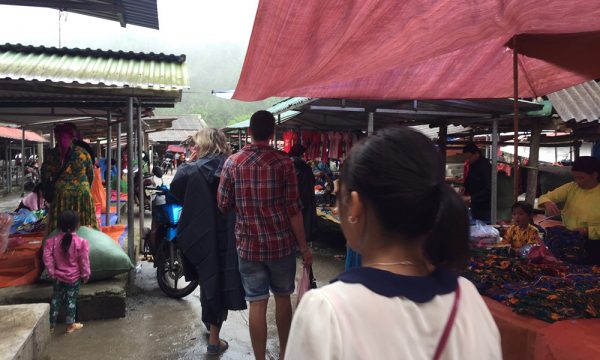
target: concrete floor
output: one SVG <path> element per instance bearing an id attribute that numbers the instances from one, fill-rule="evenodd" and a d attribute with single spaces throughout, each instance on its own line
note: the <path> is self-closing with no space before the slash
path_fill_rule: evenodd
<path id="1" fill-rule="evenodd" d="M 195 292 L 180 300 L 171 299 L 162 293 L 157 284 L 153 264 L 142 260 L 134 272 L 128 291 L 127 302 L 127 314 L 126 318 L 92 321 L 86 322 L 82 330 L 68 335 L 64 333 L 64 324 L 58 326 L 53 335 L 47 352 L 50 359 L 84 359 L 88 360 L 115 359 L 212 359 L 216 357 L 205 356 L 207 333 L 201 321 L 201 311 L 198 287 Z M 229 312 L 229 317 L 222 330 L 221 337 L 229 342 L 230 348 L 222 355 L 220 359 L 254 359 L 248 329 L 248 311 Z M 343 250 L 339 248 L 339 235 L 329 231 L 320 235 L 319 239 L 327 241 L 337 237 L 335 250 L 327 245 L 314 244 L 315 258 L 313 268 L 318 286 L 323 286 L 344 269 Z M 274 312 L 274 299 L 270 300 L 268 314 L 268 358 L 277 360 L 279 351 Z M 8 196 L 0 199 L 0 209 L 6 211 L 14 210 L 20 199 L 20 193 L 14 192 Z M 301 273 L 301 264 L 298 260 L 297 279 Z M 145 220 L 149 226 L 150 214 L 146 212 Z M 165 176 L 165 183 L 169 183 L 173 176 Z M 292 301 L 295 308 L 296 298 L 293 294 Z"/>
<path id="2" fill-rule="evenodd" d="M 215 358 L 204 355 L 207 343 L 206 331 L 201 322 L 201 309 L 199 299 L 199 287 L 194 293 L 180 300 L 168 298 L 159 290 L 155 277 L 155 272 L 151 263 L 141 261 L 141 266 L 137 270 L 127 298 L 127 318 L 87 322 L 81 331 L 66 335 L 62 327 L 58 327 L 52 337 L 48 352 L 51 359 L 132 359 L 202 359 Z M 222 330 L 221 337 L 229 342 L 230 347 L 221 359 L 253 359 L 253 355 L 248 330 L 248 311 L 230 312 L 229 317 Z M 314 272 L 320 286 L 324 285 L 343 269 L 343 260 L 333 257 L 338 251 L 317 249 L 315 256 Z M 276 359 L 279 352 L 274 313 L 274 300 L 269 302 L 268 323 L 268 351 L 270 359 Z M 298 275 L 301 268 L 298 262 Z M 295 306 L 295 294 L 292 299 Z"/>

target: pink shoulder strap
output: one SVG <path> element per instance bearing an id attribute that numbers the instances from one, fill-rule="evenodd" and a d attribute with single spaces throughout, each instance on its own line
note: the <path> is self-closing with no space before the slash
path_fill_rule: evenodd
<path id="1" fill-rule="evenodd" d="M 454 300 L 451 311 L 443 332 L 436 349 L 433 359 L 438 360 L 443 352 L 445 348 L 456 317 L 457 312 L 460 298 L 460 286 L 457 282 L 457 287 L 455 291 L 455 295 Z"/>

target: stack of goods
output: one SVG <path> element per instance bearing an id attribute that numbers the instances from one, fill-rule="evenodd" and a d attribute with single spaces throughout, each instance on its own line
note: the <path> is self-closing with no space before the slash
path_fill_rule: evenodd
<path id="1" fill-rule="evenodd" d="M 16 212 L 12 213 L 13 221 L 10 230 L 10 235 L 17 234 L 28 234 L 40 232 L 44 231 L 46 227 L 46 221 L 47 213 L 45 209 L 32 211 L 25 208 L 21 208 Z"/>
<path id="2" fill-rule="evenodd" d="M 562 263 L 553 263 L 535 264 L 525 260 L 506 256 L 506 249 L 494 250 L 473 250 L 468 270 L 463 275 L 476 285 L 480 293 L 499 301 L 513 308 L 515 312 L 532 316 L 543 321 L 550 322 L 569 319 L 592 318 L 600 318 L 600 267 L 594 267 Z"/>
<path id="3" fill-rule="evenodd" d="M 470 226 L 470 235 L 471 245 L 474 247 L 485 247 L 490 245 L 494 245 L 498 243 L 500 239 L 500 235 L 497 229 L 478 220 L 476 220 L 474 224 Z"/>
<path id="4" fill-rule="evenodd" d="M 570 231 L 563 227 L 552 227 L 545 229 L 546 233 L 544 241 L 553 254 L 561 260 L 574 264 L 586 264 L 587 254 L 585 248 L 585 238 L 576 231 Z"/>

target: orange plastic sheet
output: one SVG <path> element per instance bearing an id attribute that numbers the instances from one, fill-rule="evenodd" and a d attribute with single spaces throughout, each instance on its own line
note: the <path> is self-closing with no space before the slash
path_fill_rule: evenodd
<path id="1" fill-rule="evenodd" d="M 109 226 L 105 226 L 101 228 L 101 231 L 106 234 L 110 236 L 118 245 L 121 245 L 119 240 L 126 228 L 126 225 L 118 224 L 117 225 Z"/>
<path id="2" fill-rule="evenodd" d="M 34 233 L 36 234 L 21 235 L 11 238 L 11 240 L 20 242 L 15 247 L 11 246 L 6 253 L 0 255 L 0 288 L 5 287 L 23 285 L 35 283 L 38 280 L 42 270 L 42 245 L 43 233 Z"/>
<path id="3" fill-rule="evenodd" d="M 91 187 L 91 191 L 94 202 L 95 205 L 101 207 L 103 213 L 106 213 L 106 190 L 102 184 L 101 169 L 94 167 L 94 178 Z"/>
<path id="4" fill-rule="evenodd" d="M 600 339 L 600 319 L 570 320 L 557 322 L 553 324 L 544 322 L 535 318 L 514 313 L 511 308 L 487 297 L 483 297 L 499 329 L 501 337 L 503 356 L 504 360 L 547 359 L 600 359 L 600 343 L 596 340 Z"/>

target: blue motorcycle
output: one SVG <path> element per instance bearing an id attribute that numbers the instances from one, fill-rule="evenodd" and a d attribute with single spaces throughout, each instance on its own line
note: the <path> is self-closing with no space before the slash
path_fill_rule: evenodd
<path id="1" fill-rule="evenodd" d="M 142 253 L 147 257 L 151 255 L 157 271 L 156 275 L 159 287 L 168 297 L 181 298 L 191 294 L 198 285 L 198 281 L 194 279 L 187 280 L 185 276 L 187 263 L 177 245 L 177 226 L 183 208 L 171 194 L 168 187 L 162 183 L 156 187 L 149 187 L 145 189 L 154 193 L 152 204 L 152 226 L 150 230 L 144 237 L 144 245 Z M 163 172 L 160 167 L 154 167 L 152 173 L 162 180 Z"/>

